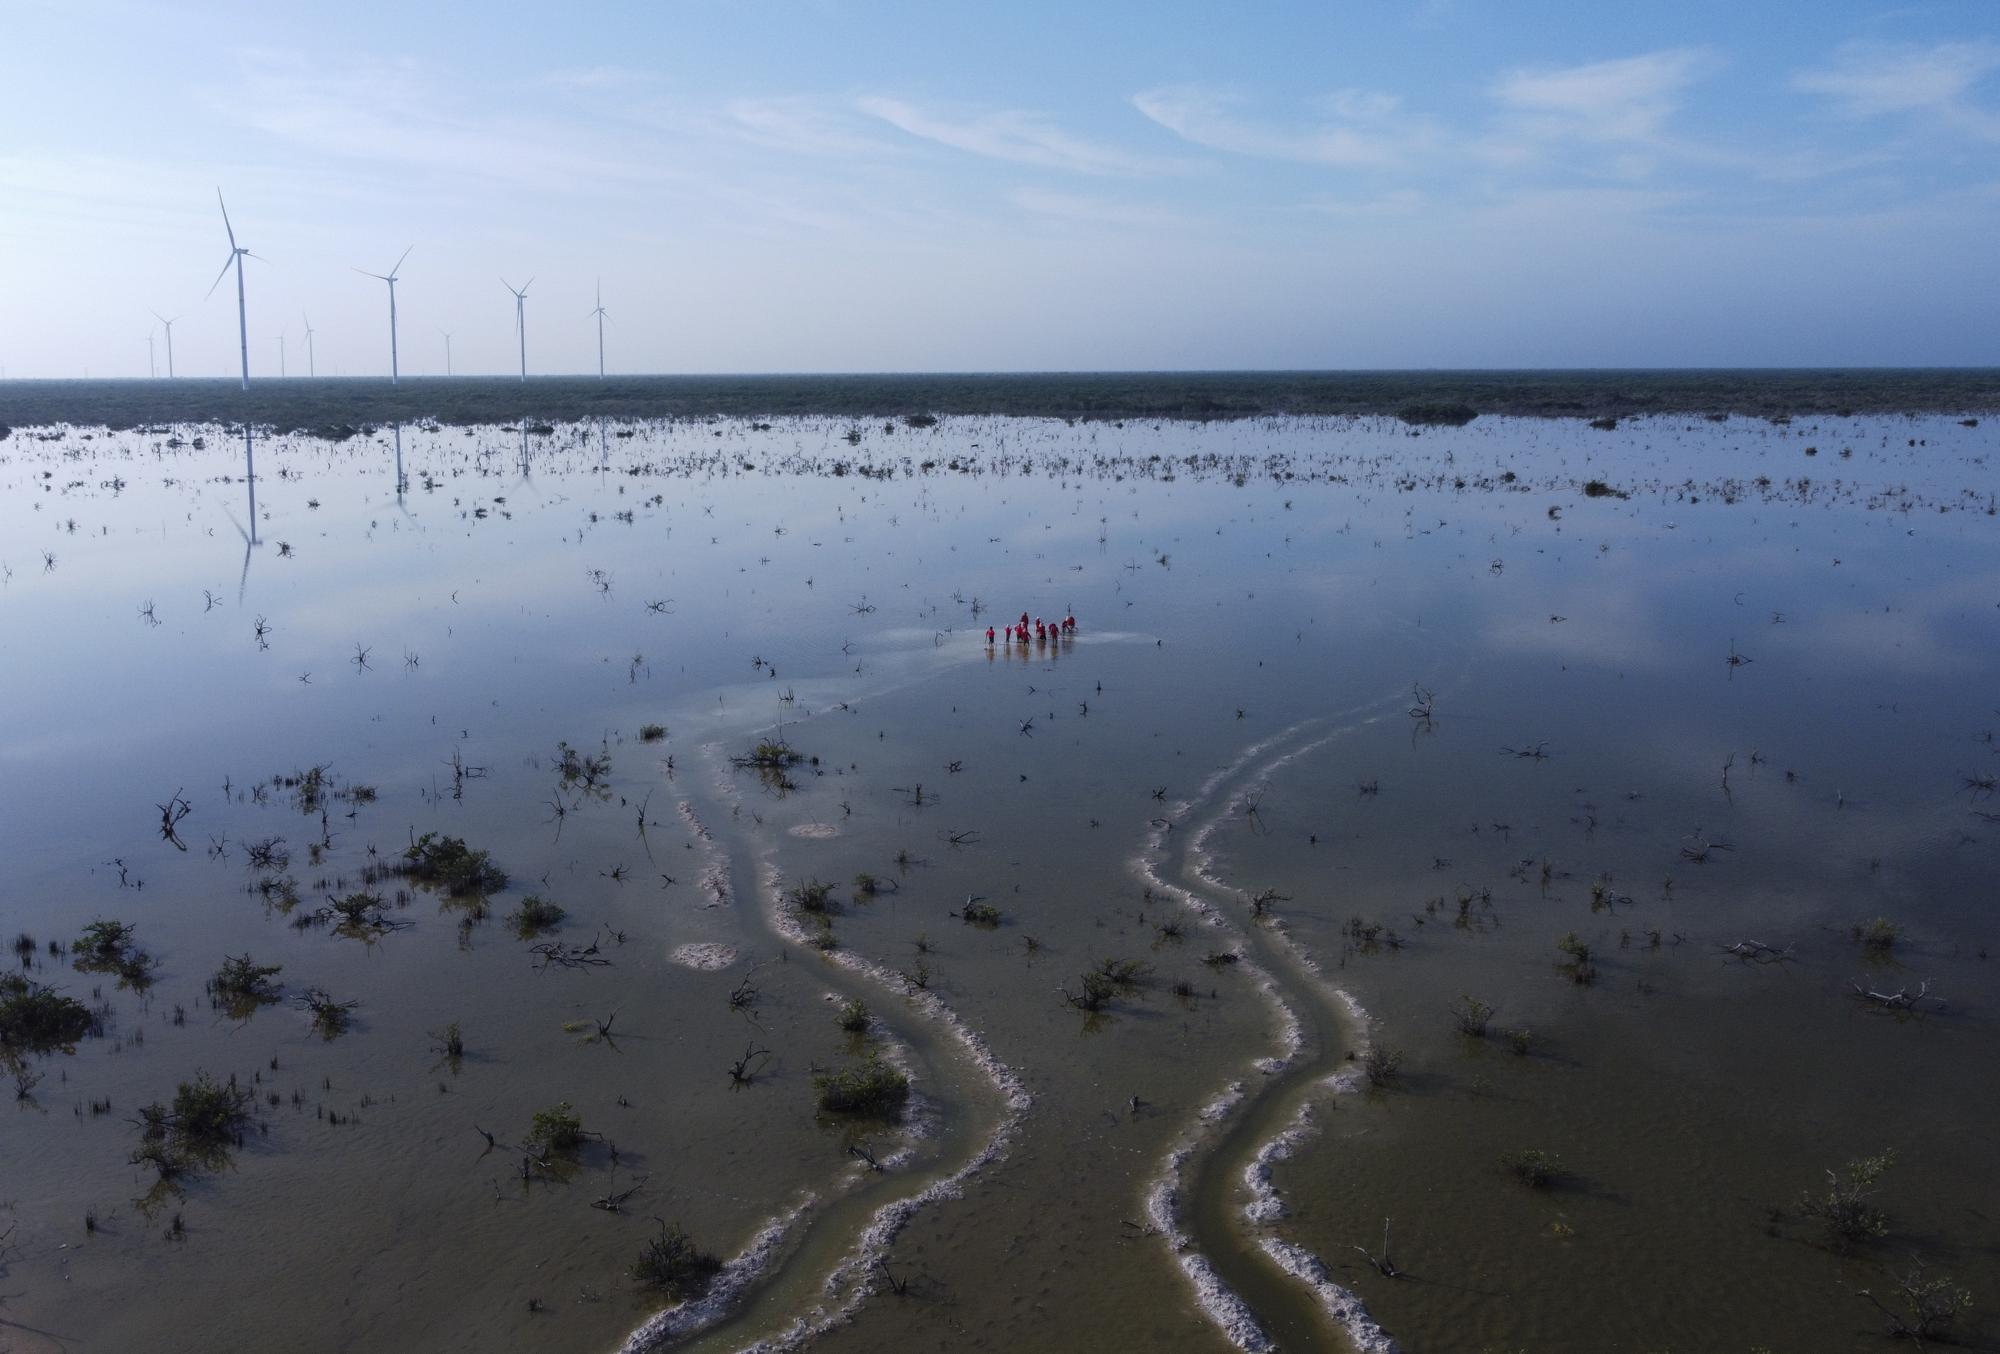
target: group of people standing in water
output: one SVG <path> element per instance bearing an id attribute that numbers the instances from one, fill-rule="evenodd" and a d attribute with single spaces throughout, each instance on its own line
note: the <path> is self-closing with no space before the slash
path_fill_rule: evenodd
<path id="1" fill-rule="evenodd" d="M 1075 635 L 1078 624 L 1073 614 L 1056 621 L 1045 621 L 1039 617 L 1034 618 L 1031 627 L 1029 614 L 1024 611 L 1017 624 L 1010 624 L 1004 627 L 1004 643 L 1011 645 L 1018 643 L 1024 646 L 1029 645 L 1031 632 L 1034 644 L 1042 645 L 1051 640 Z M 989 625 L 984 634 L 988 647 L 996 645 L 996 630 Z"/>

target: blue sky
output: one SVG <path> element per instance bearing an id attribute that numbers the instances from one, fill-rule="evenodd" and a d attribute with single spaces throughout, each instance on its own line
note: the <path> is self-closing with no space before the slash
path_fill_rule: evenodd
<path id="1" fill-rule="evenodd" d="M 387 373 L 387 303 L 377 272 L 414 245 L 397 288 L 404 370 L 441 372 L 447 329 L 459 373 L 513 369 L 513 302 L 499 279 L 526 279 L 530 372 L 594 371 L 593 288 L 602 277 L 612 371 L 1915 364 L 1994 364 L 2000 343 L 2000 5 L 1710 2 L 1628 6 L 1558 0 L 1322 0 L 1318 3 L 862 3 L 858 0 L 670 0 L 640 5 L 331 6 L 6 0 L 0 6 L 0 361 L 9 376 L 146 375 L 151 309 L 175 318 L 176 369 L 197 376 L 235 370 L 235 314 L 229 284 L 203 299 L 228 250 L 213 195 L 219 184 L 253 261 L 248 276 L 252 376 L 304 372 L 304 314 L 321 374 Z"/>

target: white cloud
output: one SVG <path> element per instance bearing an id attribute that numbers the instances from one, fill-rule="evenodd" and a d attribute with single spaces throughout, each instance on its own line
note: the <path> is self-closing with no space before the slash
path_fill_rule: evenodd
<path id="1" fill-rule="evenodd" d="M 628 91 L 657 83 L 657 76 L 652 72 L 612 65 L 557 69 L 540 77 L 538 83 L 551 89 L 575 91 Z"/>
<path id="2" fill-rule="evenodd" d="M 1428 123 L 1403 117 L 1399 100 L 1390 95 L 1366 91 L 1338 91 L 1312 101 L 1322 120 L 1302 126 L 1283 126 L 1239 114 L 1240 97 L 1192 85 L 1147 90 L 1132 97 L 1135 108 L 1152 121 L 1197 145 L 1231 153 L 1351 169 L 1405 168 L 1436 139 Z"/>
<path id="3" fill-rule="evenodd" d="M 1173 162 L 1139 155 L 1069 134 L 1040 114 L 1011 110 L 958 118 L 922 109 L 894 97 L 870 96 L 857 100 L 859 109 L 909 134 L 976 155 L 1022 164 L 1094 175 L 1143 175 L 1167 172 L 1181 167 Z"/>
<path id="4" fill-rule="evenodd" d="M 595 128 L 545 113 L 526 117 L 481 106 L 475 91 L 456 89 L 437 72 L 411 60 L 371 61 L 336 70 L 296 54 L 245 52 L 242 80 L 226 94 L 212 95 L 218 112 L 300 149 L 379 167 L 418 168 L 542 186 L 661 180 L 665 175 L 647 158 L 614 146 Z"/>
<path id="5" fill-rule="evenodd" d="M 1141 229 L 1171 229 L 1189 225 L 1191 218 L 1170 209 L 1097 196 L 1060 192 L 1025 186 L 1010 192 L 1007 198 L 1018 208 L 1037 215 L 1073 222 Z"/>
<path id="6" fill-rule="evenodd" d="M 2000 69 L 2000 44 L 1982 40 L 1917 47 L 1865 43 L 1843 46 L 1830 66 L 1797 74 L 1791 83 L 1794 89 L 1831 98 L 1849 115 L 1864 117 L 1901 114 L 1926 114 L 1983 138 L 2000 140 L 2000 114 L 1973 102 L 1975 86 Z"/>
<path id="7" fill-rule="evenodd" d="M 1318 196 L 1309 199 L 1304 205 L 1307 210 L 1321 215 L 1346 218 L 1412 217 L 1429 205 L 1429 199 L 1418 190 L 1405 188 L 1390 191 L 1373 197 L 1353 199 Z"/>
<path id="8" fill-rule="evenodd" d="M 892 151 L 888 143 L 857 128 L 851 118 L 835 114 L 808 97 L 731 98 L 724 107 L 724 114 L 736 134 L 761 146 L 785 152 L 819 157 L 880 156 Z"/>
<path id="9" fill-rule="evenodd" d="M 1713 62 L 1704 50 L 1684 48 L 1561 68 L 1516 70 L 1503 76 L 1492 91 L 1503 107 L 1528 119 L 1541 132 L 1600 141 L 1652 141 L 1662 136 L 1667 121 L 1680 105 L 1682 94 Z"/>

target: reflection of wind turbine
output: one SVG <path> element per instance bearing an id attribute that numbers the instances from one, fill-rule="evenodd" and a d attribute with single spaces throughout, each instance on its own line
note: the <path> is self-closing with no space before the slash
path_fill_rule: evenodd
<path id="1" fill-rule="evenodd" d="M 248 373 L 247 313 L 245 302 L 242 259 L 247 256 L 258 258 L 245 248 L 238 245 L 226 212 L 226 206 L 218 187 L 218 203 L 221 208 L 230 242 L 231 254 L 209 290 L 210 296 L 233 264 L 235 268 L 239 307 L 239 334 L 242 369 L 242 388 L 247 390 L 249 386 Z"/>
<path id="2" fill-rule="evenodd" d="M 250 423 L 246 420 L 244 426 L 245 457 L 246 469 L 245 481 L 248 500 L 248 516 L 249 528 L 246 532 L 241 525 L 237 527 L 245 542 L 245 554 L 239 584 L 238 600 L 240 605 L 245 592 L 252 548 L 260 543 L 257 536 L 257 515 L 255 493 L 253 433 Z M 225 508 L 225 513 L 234 522 L 233 514 Z"/>
<path id="3" fill-rule="evenodd" d="M 166 351 L 168 371 L 168 379 L 174 379 L 174 370 L 172 336 L 172 325 L 176 320 L 161 316 L 156 312 L 151 312 L 164 328 L 166 339 Z"/>
<path id="4" fill-rule="evenodd" d="M 375 274 L 356 268 L 357 272 L 385 281 L 388 285 L 390 324 L 392 385 L 399 384 L 395 290 L 397 275 L 402 263 L 415 246 L 410 246 L 387 274 Z"/>
<path id="5" fill-rule="evenodd" d="M 516 298 L 516 329 L 520 347 L 520 379 L 526 383 L 524 302 L 527 289 L 532 285 L 533 277 L 519 289 L 514 288 L 502 277 L 503 284 Z"/>
<path id="6" fill-rule="evenodd" d="M 302 317 L 308 351 L 309 371 L 309 378 L 316 377 L 316 364 L 314 354 L 313 336 L 314 332 L 310 324 L 309 317 L 302 312 Z"/>
<path id="7" fill-rule="evenodd" d="M 607 313 L 601 302 L 601 278 L 597 284 L 595 309 L 591 313 L 597 320 L 599 371 L 600 381 L 605 377 L 603 326 Z"/>
<path id="8" fill-rule="evenodd" d="M 447 377 L 452 376 L 451 336 L 451 332 L 439 330 L 444 339 Z"/>

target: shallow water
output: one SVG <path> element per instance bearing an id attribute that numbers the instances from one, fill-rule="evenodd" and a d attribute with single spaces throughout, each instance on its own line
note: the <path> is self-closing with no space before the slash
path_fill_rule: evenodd
<path id="1" fill-rule="evenodd" d="M 662 1217 L 726 1260 L 764 1244 L 658 1347 L 1230 1348 L 1183 1262 L 1235 1293 L 1236 1342 L 1337 1349 L 1349 1336 L 1263 1243 L 1303 1247 L 1406 1349 L 1849 1348 L 1877 1343 L 1882 1320 L 1854 1293 L 1921 1259 L 1991 1303 L 2000 1262 L 1983 1125 L 1992 1121 L 1992 697 L 2000 597 L 1991 429 L 1903 419 L 1479 423 L 1417 435 L 1388 420 L 1275 420 L 1206 426 L 955 419 L 927 431 L 824 420 L 563 425 L 552 435 L 403 426 L 342 443 L 259 438 L 252 518 L 240 430 L 18 431 L 0 445 L 1 934 L 33 937 L 26 974 L 105 1007 L 104 1035 L 24 1063 L 42 1078 L 1 1119 L 5 1339 L 26 1350 L 194 1346 L 245 1336 L 294 1346 L 616 1350 L 659 1309 L 624 1272 Z M 365 939 L 293 924 L 434 829 L 489 850 L 511 878 L 482 919 L 405 880 L 375 882 L 402 926 Z M 258 1122 L 226 1164 L 155 1192 L 133 1120 L 199 1069 L 256 1085 Z M 1887 1238 L 1838 1253 L 1796 1206 L 1825 1168 L 1890 1147 Z M 877 1048 L 909 1068 L 919 1107 L 906 1124 L 843 1125 L 815 1114 L 810 1074 Z M 159 968 L 140 994 L 48 950 L 99 918 L 130 921 Z M 202 990 L 226 953 L 282 965 L 283 1000 L 235 1020 Z M 530 1115 L 566 1100 L 598 1134 L 565 1170 L 521 1169 Z M 565 907 L 575 968 L 546 963 L 505 919 L 530 892 Z M 1243 1169 L 1305 1109 L 1309 1128 L 1269 1173 L 1283 1216 L 1249 1223 Z M 839 884 L 831 955 L 812 948 L 784 893 L 813 877 Z M 1026 609 L 1083 623 L 1056 646 L 989 650 L 982 631 Z M 1149 966 L 1095 1015 L 1064 1000 L 1104 957 Z M 1949 1002 L 1900 1019 L 1850 994 L 1851 978 L 1882 992 L 1927 981 Z M 812 756 L 777 786 L 729 761 L 770 736 Z M 357 1004 L 348 1033 L 322 1040 L 294 1000 L 310 986 Z M 316 766 L 375 795 L 302 806 L 289 778 Z M 1497 1163 L 1524 1146 L 1561 1155 L 1555 1187 L 1530 1190 Z M 1373 1043 L 1404 1054 L 1400 1076 L 1370 1090 L 1347 1055 Z M 1486 1039 L 1458 1034 L 1447 1009 L 1464 992 L 1498 1007 Z M 1571 982 L 1553 942 L 1570 931 L 1594 947 L 1596 981 Z M 1865 953 L 1848 929 L 1881 914 L 1902 928 L 1887 956 Z M 454 1069 L 428 1035 L 456 1019 L 469 1052 Z M 610 768 L 565 784 L 559 743 Z M 1402 1281 L 1370 1269 L 1386 1216 Z M 833 1014 L 859 997 L 878 1024 L 852 1037 Z M 676 961 L 691 944 L 734 950 L 720 969 Z M 290 864 L 253 869 L 249 846 L 277 837 Z M 1754 938 L 1786 957 L 1747 965 L 1724 948 Z M 157 824 L 174 791 L 192 807 L 170 842 Z M 1002 910 L 994 928 L 955 915 L 974 896 Z"/>

